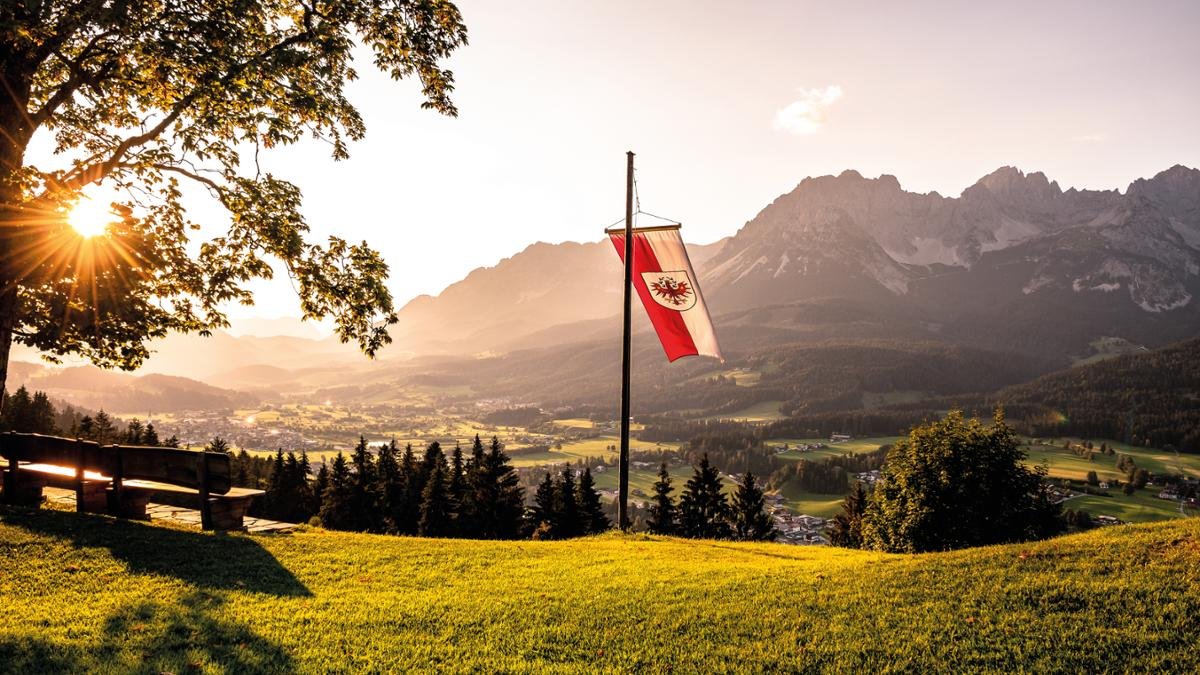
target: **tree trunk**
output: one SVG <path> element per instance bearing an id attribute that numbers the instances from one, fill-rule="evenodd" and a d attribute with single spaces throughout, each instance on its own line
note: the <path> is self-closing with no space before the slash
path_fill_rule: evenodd
<path id="1" fill-rule="evenodd" d="M 19 312 L 17 288 L 19 281 L 13 262 L 13 248 L 11 234 L 17 232 L 22 225 L 21 218 L 23 196 L 19 173 L 24 166 L 24 153 L 34 130 L 29 127 L 30 117 L 27 109 L 31 88 L 31 64 L 4 44 L 0 49 L 0 114 L 0 392 L 6 387 L 8 365 L 14 329 Z M 0 397 L 0 413 L 3 404 Z"/>

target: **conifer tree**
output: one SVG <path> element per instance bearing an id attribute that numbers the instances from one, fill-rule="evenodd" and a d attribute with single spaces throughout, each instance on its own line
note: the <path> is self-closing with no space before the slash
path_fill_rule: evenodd
<path id="1" fill-rule="evenodd" d="M 328 482 L 323 493 L 320 519 L 323 526 L 330 529 L 339 530 L 351 530 L 355 524 L 350 510 L 352 506 L 351 501 L 352 491 L 350 471 L 343 453 L 339 451 L 333 461 L 328 474 Z"/>
<path id="2" fill-rule="evenodd" d="M 594 534 L 603 532 L 611 528 L 611 524 L 604 512 L 600 497 L 595 488 L 595 484 L 589 468 L 585 468 L 580 478 L 577 489 L 580 520 L 583 534 Z"/>
<path id="3" fill-rule="evenodd" d="M 138 418 L 133 418 L 127 423 L 125 431 L 123 435 L 122 442 L 128 445 L 138 446 L 142 445 L 144 429 L 144 426 Z"/>
<path id="4" fill-rule="evenodd" d="M 379 531 L 381 527 L 377 489 L 377 479 L 374 458 L 364 437 L 361 434 L 351 458 L 353 468 L 351 506 L 353 514 L 354 529 L 358 531 Z"/>
<path id="5" fill-rule="evenodd" d="M 313 513 L 319 517 L 324 504 L 324 496 L 329 484 L 329 463 L 323 460 L 317 472 L 313 486 L 314 502 L 314 506 Z"/>
<path id="6" fill-rule="evenodd" d="M 654 493 L 653 500 L 649 508 L 649 517 L 647 521 L 647 529 L 652 533 L 664 535 L 674 534 L 677 528 L 677 511 L 670 494 L 674 489 L 671 484 L 671 479 L 666 463 L 662 462 L 658 475 L 658 479 L 654 485 Z"/>
<path id="7" fill-rule="evenodd" d="M 831 545 L 849 548 L 863 548 L 862 522 L 868 503 L 868 494 L 861 480 L 855 482 L 850 492 L 843 501 L 842 510 L 830 522 L 830 527 L 827 533 Z"/>
<path id="8" fill-rule="evenodd" d="M 143 435 L 142 440 L 143 445 L 151 447 L 158 447 L 161 442 L 156 430 L 152 422 L 147 422 Z"/>
<path id="9" fill-rule="evenodd" d="M 732 529 L 734 538 L 743 541 L 774 541 L 778 534 L 771 516 L 767 513 L 763 491 L 756 483 L 753 474 L 747 471 L 743 476 L 740 484 L 734 494 L 732 502 Z"/>
<path id="10" fill-rule="evenodd" d="M 311 472 L 311 463 L 305 450 L 301 450 L 297 465 L 298 477 L 300 488 L 300 493 L 302 501 L 301 520 L 306 521 L 318 512 L 319 506 L 319 497 L 314 491 L 314 486 L 310 480 Z"/>
<path id="11" fill-rule="evenodd" d="M 534 501 L 527 515 L 527 529 L 536 538 L 557 538 L 558 534 L 555 527 L 559 520 L 557 489 L 551 474 L 547 472 L 535 491 Z"/>
<path id="12" fill-rule="evenodd" d="M 79 421 L 77 426 L 75 435 L 80 438 L 92 440 L 94 432 L 94 422 L 92 417 L 88 415 L 84 415 Z"/>
<path id="13" fill-rule="evenodd" d="M 102 445 L 110 444 L 114 442 L 117 436 L 116 430 L 113 424 L 112 419 L 104 410 L 99 410 L 92 420 L 91 440 L 94 440 Z"/>
<path id="14" fill-rule="evenodd" d="M 554 524 L 560 538 L 569 538 L 579 536 L 583 533 L 575 479 L 572 470 L 569 465 L 561 471 L 557 487 L 558 522 Z"/>
<path id="15" fill-rule="evenodd" d="M 477 510 L 476 536 L 487 539 L 513 539 L 520 536 L 524 511 L 524 494 L 517 473 L 509 463 L 509 458 L 497 436 L 493 436 L 478 479 L 482 485 L 486 485 L 484 508 Z"/>
<path id="16" fill-rule="evenodd" d="M 400 462 L 400 474 L 404 483 L 403 498 L 393 514 L 393 521 L 401 534 L 416 534 L 418 527 L 419 511 L 424 485 L 420 478 L 421 468 L 417 463 L 411 443 L 406 446 Z"/>
<path id="17" fill-rule="evenodd" d="M 453 526 L 448 484 L 447 467 L 444 456 L 439 454 L 441 461 L 435 462 L 428 476 L 422 496 L 418 533 L 422 536 L 431 537 L 443 537 L 451 535 Z"/>
<path id="18" fill-rule="evenodd" d="M 688 537 L 718 539 L 729 538 L 730 532 L 727 520 L 729 507 L 722 489 L 722 484 L 719 473 L 709 462 L 707 452 L 702 457 L 701 462 L 695 467 L 693 477 L 688 480 L 681 495 L 679 507 L 680 534 Z"/>
<path id="19" fill-rule="evenodd" d="M 258 487 L 251 484 L 249 473 L 249 465 L 251 458 L 248 452 L 243 448 L 238 454 L 232 464 L 233 474 L 233 484 L 238 487 Z"/>
<path id="20" fill-rule="evenodd" d="M 162 447 L 178 448 L 180 444 L 178 437 L 173 433 L 169 438 L 162 442 Z"/>
<path id="21" fill-rule="evenodd" d="M 467 536 L 471 529 L 468 523 L 469 516 L 464 519 L 462 506 L 466 495 L 467 490 L 464 459 L 461 447 L 457 442 L 451 458 L 447 492 L 449 502 L 447 506 L 453 515 L 455 533 L 459 536 Z"/>
<path id="22" fill-rule="evenodd" d="M 32 395 L 28 415 L 31 432 L 52 435 L 58 433 L 58 426 L 56 421 L 57 413 L 52 403 L 44 392 L 38 391 Z"/>
<path id="23" fill-rule="evenodd" d="M 400 464 L 397 455 L 397 449 L 394 439 L 391 443 L 381 445 L 377 453 L 377 477 L 378 483 L 377 492 L 380 499 L 379 508 L 384 521 L 384 530 L 395 533 L 400 531 L 400 526 L 395 517 L 403 510 L 405 484 L 401 474 Z"/>
<path id="24" fill-rule="evenodd" d="M 205 446 L 204 450 L 208 452 L 221 453 L 230 454 L 230 449 L 228 444 L 225 440 L 218 436 L 214 436 L 211 442 Z M 282 451 L 280 448 L 279 455 L 280 455 L 279 460 L 282 464 Z"/>

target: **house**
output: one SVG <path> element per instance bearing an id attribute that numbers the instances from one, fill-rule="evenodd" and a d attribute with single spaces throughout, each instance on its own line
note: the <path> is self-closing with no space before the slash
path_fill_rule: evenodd
<path id="1" fill-rule="evenodd" d="M 830 442 L 835 443 L 847 441 L 851 440 L 851 436 L 847 434 L 843 434 L 833 433 L 830 437 Z"/>

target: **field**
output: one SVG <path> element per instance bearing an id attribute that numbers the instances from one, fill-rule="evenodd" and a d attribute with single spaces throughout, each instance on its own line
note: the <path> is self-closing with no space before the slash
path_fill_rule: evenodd
<path id="1" fill-rule="evenodd" d="M 776 420 L 784 417 L 779 408 L 783 401 L 773 400 L 758 403 L 736 412 L 709 416 L 703 419 L 714 420 L 726 420 L 756 423 Z"/>
<path id="2" fill-rule="evenodd" d="M 766 544 L 743 544 L 614 534 L 566 542 L 489 542 L 407 539 L 308 530 L 286 536 L 214 535 L 100 517 L 0 507 L 0 589 L 6 619 L 0 626 L 0 671 L 298 672 L 427 671 L 486 672 L 963 671 L 1197 671 L 1200 666 L 1200 519 L 1105 529 L 1044 542 L 912 556 Z"/>
<path id="3" fill-rule="evenodd" d="M 1063 508 L 1086 511 L 1092 515 L 1109 515 L 1126 522 L 1151 522 L 1197 515 L 1195 510 L 1188 509 L 1181 513 L 1179 501 L 1157 499 L 1157 490 L 1151 488 L 1136 491 L 1133 495 L 1124 495 L 1120 489 L 1108 491 L 1111 496 L 1086 495 L 1069 499 L 1063 504 Z"/>
<path id="4" fill-rule="evenodd" d="M 1058 443 L 1038 443 L 1032 440 L 1029 445 L 1029 462 L 1047 467 L 1050 476 L 1084 481 L 1088 471 L 1096 470 L 1099 480 L 1125 479 L 1125 475 L 1116 470 L 1117 455 L 1106 455 L 1095 453 L 1092 462 L 1063 448 L 1061 439 Z M 1159 474 L 1180 474 L 1200 478 L 1200 455 L 1176 454 L 1156 449 L 1136 447 L 1112 441 L 1094 440 L 1093 445 L 1098 449 L 1103 441 L 1117 453 L 1131 456 L 1137 467 Z M 1079 439 L 1070 439 L 1073 445 L 1080 443 Z"/>
<path id="5" fill-rule="evenodd" d="M 829 443 L 827 439 L 801 439 L 787 438 L 771 439 L 765 442 L 769 445 L 776 446 L 787 444 L 791 449 L 777 455 L 780 459 L 792 461 L 802 459 L 817 461 L 830 457 L 861 454 L 875 451 L 881 447 L 895 442 L 901 438 L 892 436 L 855 439 L 836 443 Z M 802 452 L 798 451 L 795 446 L 802 444 L 815 444 L 824 443 L 828 447 Z"/>

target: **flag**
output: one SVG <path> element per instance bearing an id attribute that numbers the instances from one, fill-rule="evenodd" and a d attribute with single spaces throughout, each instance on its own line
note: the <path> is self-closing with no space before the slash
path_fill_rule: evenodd
<path id="1" fill-rule="evenodd" d="M 704 355 L 722 359 L 711 320 L 677 225 L 671 226 L 633 229 L 633 261 L 632 278 L 633 284 L 656 331 L 669 361 L 692 355 Z M 619 255 L 624 261 L 625 241 L 624 228 L 607 231 Z"/>

